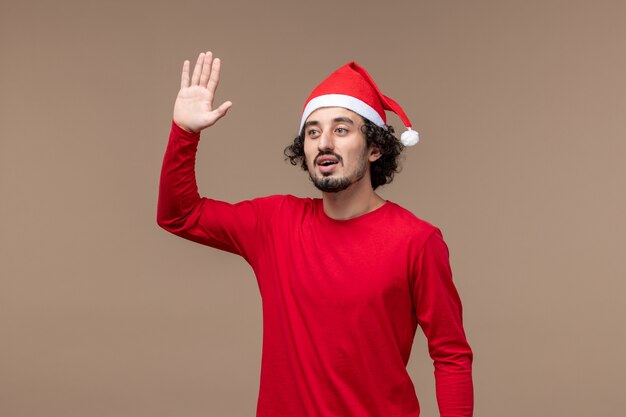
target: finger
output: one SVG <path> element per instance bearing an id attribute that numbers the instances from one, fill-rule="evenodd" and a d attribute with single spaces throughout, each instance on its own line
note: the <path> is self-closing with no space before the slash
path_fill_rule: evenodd
<path id="1" fill-rule="evenodd" d="M 181 89 L 185 88 L 189 86 L 189 64 L 190 64 L 188 60 L 184 60 L 181 78 Z"/>
<path id="2" fill-rule="evenodd" d="M 219 119 L 226 115 L 227 111 L 232 107 L 232 103 L 233 102 L 227 101 L 223 103 L 213 111 L 218 114 L 217 119 Z"/>
<path id="3" fill-rule="evenodd" d="M 204 53 L 200 53 L 197 60 L 192 76 L 191 81 L 191 86 L 195 86 L 198 85 L 200 77 L 202 65 L 204 60 L 205 55 Z"/>
<path id="4" fill-rule="evenodd" d="M 202 72 L 200 78 L 199 85 L 206 88 L 211 72 L 211 65 L 213 60 L 212 55 L 212 54 L 209 50 L 205 55 L 204 62 L 202 68 Z"/>
<path id="5" fill-rule="evenodd" d="M 219 58 L 215 58 L 212 64 L 212 68 L 210 76 L 208 83 L 207 88 L 213 96 L 219 83 L 220 74 L 221 68 L 221 61 Z"/>

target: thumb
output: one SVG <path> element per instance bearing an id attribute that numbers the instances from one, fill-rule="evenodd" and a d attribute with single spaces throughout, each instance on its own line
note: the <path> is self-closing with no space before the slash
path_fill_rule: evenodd
<path id="1" fill-rule="evenodd" d="M 217 114 L 218 115 L 218 119 L 221 118 L 226 115 L 227 112 L 232 105 L 232 103 L 231 101 L 227 101 L 223 103 L 218 107 L 218 108 L 214 110 Z"/>

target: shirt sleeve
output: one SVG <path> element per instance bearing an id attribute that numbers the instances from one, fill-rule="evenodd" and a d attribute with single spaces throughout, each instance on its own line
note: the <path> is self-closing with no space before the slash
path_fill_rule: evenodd
<path id="1" fill-rule="evenodd" d="M 166 230 L 186 239 L 243 256 L 249 263 L 257 249 L 260 223 L 259 217 L 266 214 L 271 197 L 244 201 L 232 204 L 199 196 L 195 173 L 195 161 L 200 134 L 185 131 L 172 122 L 170 135 L 162 166 L 157 212 L 157 223 Z"/>
<path id="2" fill-rule="evenodd" d="M 417 320 L 427 338 L 429 353 L 433 360 L 437 399 L 441 417 L 469 417 L 473 415 L 473 392 L 472 369 L 473 353 L 466 339 L 462 321 L 462 307 L 460 298 L 453 282 L 449 259 L 449 252 L 439 229 L 436 229 L 426 241 L 417 259 L 417 275 L 413 291 L 413 296 Z"/>

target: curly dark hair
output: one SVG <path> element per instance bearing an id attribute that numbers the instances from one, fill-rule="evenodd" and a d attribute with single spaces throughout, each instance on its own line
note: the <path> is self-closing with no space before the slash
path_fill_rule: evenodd
<path id="1" fill-rule="evenodd" d="M 405 147 L 398 138 L 394 136 L 394 130 L 392 126 L 386 125 L 387 130 L 378 126 L 366 118 L 363 118 L 364 123 L 360 129 L 364 134 L 367 146 L 371 148 L 375 147 L 379 148 L 382 154 L 380 158 L 370 164 L 371 179 L 371 184 L 373 189 L 385 184 L 391 183 L 395 173 L 400 171 L 398 161 L 401 153 Z M 285 160 L 289 160 L 290 164 L 295 166 L 299 164 L 304 171 L 308 171 L 304 151 L 304 142 L 305 134 L 303 128 L 299 135 L 295 138 L 292 143 L 284 149 Z"/>

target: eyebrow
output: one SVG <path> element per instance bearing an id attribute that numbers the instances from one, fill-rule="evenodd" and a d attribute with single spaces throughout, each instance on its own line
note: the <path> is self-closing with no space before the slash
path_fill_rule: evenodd
<path id="1" fill-rule="evenodd" d="M 353 120 L 347 117 L 338 117 L 334 119 L 333 120 L 334 123 L 338 123 L 342 122 L 347 123 L 353 125 L 355 124 Z"/>
<path id="2" fill-rule="evenodd" d="M 338 117 L 333 119 L 333 123 L 347 123 L 351 125 L 355 124 L 353 120 L 347 117 Z M 307 121 L 304 125 L 303 127 L 306 128 L 310 126 L 319 126 L 320 124 L 318 121 L 314 120 L 310 121 Z"/>

